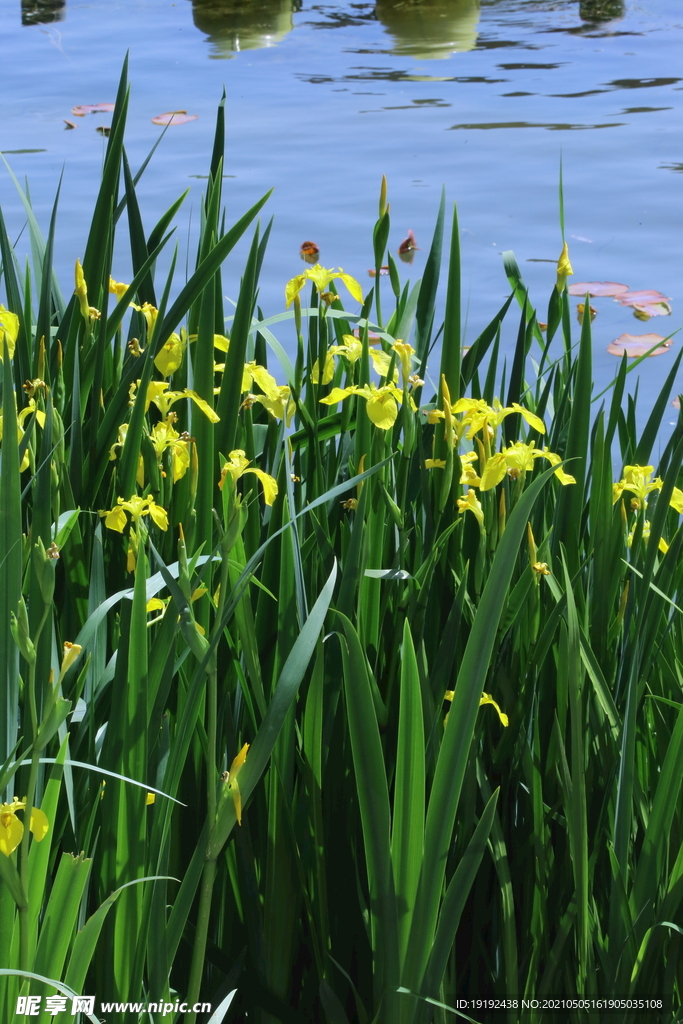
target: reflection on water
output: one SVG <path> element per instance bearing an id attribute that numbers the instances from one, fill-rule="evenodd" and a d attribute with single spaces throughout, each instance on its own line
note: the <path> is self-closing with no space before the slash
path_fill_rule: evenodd
<path id="1" fill-rule="evenodd" d="M 394 38 L 393 53 L 397 55 L 409 56 L 421 59 L 437 59 L 449 57 L 452 53 L 473 50 L 477 41 L 477 30 L 480 12 L 479 0 L 376 0 L 376 16 Z"/>
<path id="2" fill-rule="evenodd" d="M 194 22 L 197 28 L 206 34 L 213 45 L 211 56 L 215 58 L 227 58 L 245 49 L 254 49 L 273 46 L 284 38 L 293 28 L 292 14 L 301 7 L 301 0 L 192 0 Z"/>
<path id="3" fill-rule="evenodd" d="M 625 5 L 624 0 L 581 0 L 579 7 L 579 14 L 582 20 L 589 22 L 598 23 L 623 18 L 625 14 Z"/>
<path id="4" fill-rule="evenodd" d="M 63 20 L 66 12 L 66 0 L 21 0 L 21 19 L 23 25 L 33 25 L 41 23 L 48 23 Z"/>

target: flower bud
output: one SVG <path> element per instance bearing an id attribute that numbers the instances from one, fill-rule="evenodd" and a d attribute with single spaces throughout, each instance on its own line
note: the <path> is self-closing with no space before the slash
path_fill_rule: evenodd
<path id="1" fill-rule="evenodd" d="M 63 678 L 67 671 L 71 668 L 78 658 L 82 650 L 81 645 L 64 642 L 64 653 L 60 673 L 60 677 Z"/>
<path id="2" fill-rule="evenodd" d="M 23 597 L 19 600 L 17 616 L 12 612 L 10 626 L 13 638 L 25 660 L 30 664 L 35 664 L 36 656 L 35 648 L 30 636 L 27 610 Z"/>

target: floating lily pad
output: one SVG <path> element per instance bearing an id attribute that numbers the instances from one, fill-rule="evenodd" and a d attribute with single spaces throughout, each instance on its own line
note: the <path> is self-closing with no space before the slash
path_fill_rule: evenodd
<path id="1" fill-rule="evenodd" d="M 368 337 L 370 344 L 375 344 L 381 340 L 382 336 L 381 334 L 372 331 L 368 331 Z M 360 339 L 362 335 L 359 328 L 355 328 L 353 331 L 354 336 Z"/>
<path id="2" fill-rule="evenodd" d="M 380 276 L 385 276 L 389 274 L 389 266 L 381 266 L 379 272 Z M 376 277 L 376 269 L 368 269 L 368 273 L 370 277 Z"/>
<path id="3" fill-rule="evenodd" d="M 106 113 L 113 112 L 115 108 L 115 104 L 111 103 L 97 103 L 99 104 L 81 105 L 77 105 L 73 107 L 71 112 L 73 116 L 83 117 L 88 114 L 97 113 Z"/>
<path id="4" fill-rule="evenodd" d="M 96 129 L 97 132 L 107 137 L 110 135 L 111 130 L 110 126 L 98 126 Z"/>
<path id="5" fill-rule="evenodd" d="M 677 396 L 671 403 L 671 405 L 675 408 L 680 409 L 681 405 L 679 396 L 678 398 Z"/>
<path id="6" fill-rule="evenodd" d="M 65 130 L 77 129 L 77 125 L 71 121 L 67 120 L 68 119 L 63 119 L 65 126 Z"/>
<path id="7" fill-rule="evenodd" d="M 641 320 L 647 320 L 653 316 L 671 315 L 671 306 L 666 302 L 653 303 L 639 304 L 633 303 L 634 316 Z"/>
<path id="8" fill-rule="evenodd" d="M 179 111 L 166 112 L 152 118 L 152 123 L 163 126 L 168 125 L 180 125 L 197 119 L 199 115 L 188 115 L 186 110 L 177 110 Z"/>
<path id="9" fill-rule="evenodd" d="M 665 354 L 670 350 L 672 343 L 671 339 L 665 340 L 664 336 L 652 333 L 641 335 L 635 335 L 624 333 L 606 348 L 609 353 L 620 357 L 625 354 L 630 358 L 638 357 L 647 354 L 654 356 Z M 653 348 L 659 342 L 663 343 L 657 347 Z"/>
<path id="10" fill-rule="evenodd" d="M 639 291 L 628 291 L 618 296 L 620 305 L 628 306 L 650 304 L 670 301 L 670 297 L 664 295 L 660 292 L 655 290 L 641 290 Z"/>
<path id="11" fill-rule="evenodd" d="M 575 296 L 584 296 L 588 293 L 592 297 L 609 297 L 620 296 L 625 293 L 628 293 L 629 289 L 627 285 L 613 282 L 580 282 L 573 283 L 567 287 L 568 294 Z"/>

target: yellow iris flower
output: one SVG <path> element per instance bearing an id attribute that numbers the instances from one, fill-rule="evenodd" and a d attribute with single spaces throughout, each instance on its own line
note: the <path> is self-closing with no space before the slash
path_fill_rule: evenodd
<path id="1" fill-rule="evenodd" d="M 333 405 L 352 395 L 357 395 L 366 400 L 367 413 L 371 421 L 380 429 L 389 430 L 395 423 L 398 413 L 398 405 L 402 403 L 403 393 L 395 384 L 389 384 L 378 387 L 374 384 L 368 384 L 361 386 L 352 386 L 345 388 L 333 388 L 329 395 L 319 400 L 323 404 Z M 413 411 L 415 411 L 414 402 L 410 399 Z"/>
<path id="2" fill-rule="evenodd" d="M 633 504 L 634 508 L 640 508 L 641 504 L 647 508 L 647 497 L 653 490 L 661 491 L 664 482 L 658 477 L 653 480 L 654 466 L 624 466 L 624 478 L 613 485 L 613 504 L 621 497 L 624 491 L 634 494 Z M 679 513 L 683 513 L 683 491 L 674 487 L 670 501 L 670 505 Z"/>
<path id="3" fill-rule="evenodd" d="M 8 858 L 22 841 L 24 830 L 24 824 L 16 815 L 17 810 L 24 810 L 26 806 L 26 800 L 18 800 L 15 796 L 10 804 L 6 803 L 0 804 L 0 852 Z M 48 819 L 43 811 L 34 807 L 31 812 L 31 816 L 29 828 L 37 841 L 42 841 L 49 829 Z"/>
<path id="4" fill-rule="evenodd" d="M 458 510 L 462 513 L 469 511 L 474 515 L 482 530 L 484 525 L 484 516 L 482 506 L 473 489 L 469 489 L 466 496 L 457 500 L 457 504 Z"/>
<path id="5" fill-rule="evenodd" d="M 308 268 L 304 273 L 293 278 L 288 282 L 285 289 L 286 307 L 288 308 L 303 288 L 308 280 L 312 281 L 317 289 L 318 293 L 322 295 L 333 280 L 341 280 L 355 300 L 359 303 L 363 303 L 363 294 L 361 286 L 357 280 L 350 275 L 343 272 L 342 268 L 328 270 L 319 265 L 315 265 Z"/>
<path id="6" fill-rule="evenodd" d="M 515 480 L 524 473 L 533 469 L 535 459 L 543 458 L 549 461 L 551 465 L 556 466 L 555 475 L 564 486 L 576 482 L 574 477 L 566 473 L 559 465 L 562 461 L 560 456 L 545 449 L 537 449 L 534 444 L 526 444 L 522 442 L 516 442 L 488 459 L 481 475 L 480 489 L 484 491 L 492 488 L 502 481 L 507 473 Z"/>
<path id="7" fill-rule="evenodd" d="M 152 498 L 142 498 L 134 494 L 130 499 L 126 500 L 120 497 L 117 500 L 117 504 L 110 510 L 100 510 L 99 515 L 105 519 L 105 526 L 122 534 L 127 522 L 126 512 L 130 515 L 133 524 L 137 523 L 143 516 L 150 515 L 152 519 L 159 528 L 165 531 L 168 529 L 168 518 L 166 510 L 162 507 L 156 504 Z"/>
<path id="8" fill-rule="evenodd" d="M 230 454 L 228 460 L 222 468 L 221 475 L 218 485 L 221 491 L 228 476 L 236 483 L 245 473 L 254 473 L 263 485 L 265 503 L 271 507 L 278 493 L 278 486 L 276 480 L 271 476 L 258 468 L 248 468 L 250 463 L 243 450 L 233 450 Z"/>
<path id="9" fill-rule="evenodd" d="M 18 412 L 17 417 L 17 427 L 18 441 L 20 442 L 24 435 L 23 427 L 25 420 L 35 412 L 37 422 L 42 429 L 45 423 L 45 413 L 36 407 L 35 399 L 31 398 L 27 406 Z M 24 454 L 20 467 L 20 471 L 22 472 L 29 468 L 29 452 L 27 448 Z M 0 441 L 2 441 L 3 435 L 3 415 L 0 411 Z"/>
<path id="10" fill-rule="evenodd" d="M 470 439 L 483 428 L 488 428 L 494 432 L 506 417 L 515 413 L 520 414 L 529 425 L 540 433 L 545 435 L 545 427 L 541 419 L 518 403 L 514 403 L 509 407 L 504 407 L 496 397 L 493 401 L 493 406 L 489 406 L 484 400 L 461 398 L 451 406 L 452 413 L 456 415 L 463 414 L 456 430 L 460 438 L 466 430 L 466 437 Z"/>
<path id="11" fill-rule="evenodd" d="M 148 385 L 145 408 L 146 413 L 151 403 L 155 404 L 165 419 L 172 406 L 178 401 L 185 398 L 191 399 L 213 424 L 219 422 L 220 418 L 204 399 L 199 396 L 195 391 L 188 389 L 181 391 L 168 392 L 169 382 L 152 381 Z M 129 393 L 129 404 L 134 404 L 137 388 L 141 384 L 139 380 L 130 386 Z"/>
<path id="12" fill-rule="evenodd" d="M 109 293 L 116 295 L 117 299 L 120 300 L 128 289 L 129 285 L 115 281 L 110 275 L 109 284 Z"/>
<path id="13" fill-rule="evenodd" d="M 502 725 L 508 728 L 509 722 L 508 715 L 501 711 L 500 707 L 490 694 L 483 692 L 479 704 L 480 707 L 488 704 L 493 706 L 497 712 Z M 454 691 L 449 690 L 444 694 L 444 699 L 452 702 L 454 695 Z M 444 719 L 444 726 L 445 726 L 450 712 L 448 712 Z"/>

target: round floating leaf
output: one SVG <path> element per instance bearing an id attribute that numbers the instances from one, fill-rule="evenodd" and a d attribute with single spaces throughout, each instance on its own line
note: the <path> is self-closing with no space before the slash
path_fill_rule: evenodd
<path id="1" fill-rule="evenodd" d="M 655 290 L 642 290 L 638 291 L 626 291 L 618 296 L 621 305 L 640 305 L 670 301 L 670 297 L 666 296 L 660 292 Z"/>
<path id="2" fill-rule="evenodd" d="M 612 282 L 579 282 L 568 285 L 567 290 L 570 295 L 584 297 L 587 293 L 592 297 L 609 297 L 620 296 L 629 291 L 628 286 L 623 284 Z"/>
<path id="3" fill-rule="evenodd" d="M 608 353 L 621 357 L 624 353 L 630 358 L 642 356 L 646 354 L 653 356 L 664 354 L 669 351 L 672 344 L 670 339 L 665 341 L 664 337 L 653 333 L 641 335 L 634 335 L 625 333 L 609 344 L 607 349 Z M 656 348 L 652 349 L 658 342 L 663 343 Z"/>
<path id="4" fill-rule="evenodd" d="M 653 316 L 671 315 L 671 306 L 666 302 L 657 302 L 655 303 L 647 303 L 641 304 L 637 303 L 633 303 L 634 316 L 639 319 L 646 320 Z"/>
<path id="5" fill-rule="evenodd" d="M 180 110 L 178 111 L 166 112 L 152 118 L 152 123 L 163 126 L 172 124 L 175 125 L 183 124 L 197 119 L 199 115 L 188 115 L 186 110 Z"/>
<path id="6" fill-rule="evenodd" d="M 76 116 L 83 117 L 88 114 L 97 113 L 106 113 L 113 112 L 115 108 L 115 104 L 111 103 L 96 103 L 98 104 L 82 105 L 77 105 L 72 108 L 72 114 Z"/>

